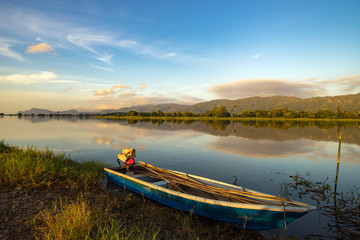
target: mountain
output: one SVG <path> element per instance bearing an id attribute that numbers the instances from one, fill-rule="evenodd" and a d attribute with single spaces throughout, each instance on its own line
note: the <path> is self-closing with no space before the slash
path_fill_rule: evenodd
<path id="1" fill-rule="evenodd" d="M 33 109 L 22 111 L 17 112 L 20 113 L 24 115 L 29 115 L 33 114 L 36 115 L 43 114 L 47 115 L 56 113 L 55 112 L 47 109 L 31 108 Z"/>
<path id="2" fill-rule="evenodd" d="M 255 110 L 268 110 L 286 108 L 297 111 L 303 110 L 306 111 L 314 111 L 314 112 L 325 109 L 335 112 L 338 107 L 343 111 L 356 112 L 360 112 L 360 93 L 352 95 L 345 95 L 329 97 L 316 97 L 304 99 L 295 97 L 284 96 L 262 97 L 252 97 L 233 100 L 222 99 L 209 101 L 190 105 L 167 104 L 149 105 L 141 105 L 114 110 L 114 112 L 127 112 L 132 110 L 139 112 L 153 112 L 159 110 L 166 112 L 185 112 L 187 111 L 197 113 L 203 113 L 214 108 L 214 107 L 225 106 L 229 112 L 234 113 L 236 108 L 236 114 L 246 110 L 250 111 Z"/>
<path id="3" fill-rule="evenodd" d="M 20 113 L 24 115 L 33 115 L 31 114 L 37 115 L 42 114 L 46 115 L 55 114 L 66 114 L 75 115 L 79 114 L 79 112 L 75 110 L 57 111 L 52 111 L 47 109 L 31 108 L 33 109 L 22 111 L 17 112 Z"/>
<path id="4" fill-rule="evenodd" d="M 311 111 L 315 112 L 320 110 L 327 109 L 336 113 L 338 107 L 343 111 L 354 112 L 352 113 L 360 112 L 360 93 L 352 95 L 345 95 L 329 97 L 316 97 L 303 99 L 301 98 L 285 96 L 261 97 L 252 97 L 239 99 L 235 100 L 221 99 L 203 102 L 192 105 L 168 104 L 162 104 L 154 105 L 152 104 L 135 106 L 117 109 L 108 109 L 97 112 L 97 114 L 110 114 L 118 112 L 127 112 L 131 111 L 144 112 L 156 112 L 160 110 L 164 112 L 186 112 L 203 113 L 216 107 L 225 106 L 230 113 L 240 113 L 246 110 L 250 111 L 255 110 L 268 110 L 286 108 L 297 111 Z M 75 115 L 88 113 L 93 114 L 96 112 L 79 112 L 75 110 L 62 111 L 58 112 L 45 109 L 32 108 L 33 109 L 18 112 L 20 113 L 29 115 L 33 114 L 35 115 L 42 114 L 48 115 L 51 114 L 70 114 Z"/>

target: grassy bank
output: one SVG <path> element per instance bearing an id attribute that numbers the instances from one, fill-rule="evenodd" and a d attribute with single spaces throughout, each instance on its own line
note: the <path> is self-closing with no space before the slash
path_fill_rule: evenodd
<path id="1" fill-rule="evenodd" d="M 32 148 L 20 148 L 7 145 L 3 140 L 0 144 L 0 239 L 139 239 L 264 239 L 258 232 L 236 228 L 230 225 L 169 208 L 118 187 L 109 187 L 107 191 L 100 190 L 99 185 L 103 176 L 103 164 L 95 162 L 79 163 L 73 161 L 63 154 L 55 154 L 50 149 L 39 150 Z"/>
<path id="2" fill-rule="evenodd" d="M 39 150 L 32 148 L 20 148 L 7 145 L 2 140 L 0 143 L 0 158 L 1 162 L 0 167 L 0 187 L 5 186 L 18 187 L 16 186 L 33 188 L 42 187 L 46 187 L 50 188 L 55 187 L 64 187 L 64 186 L 80 190 L 87 191 L 96 187 L 100 181 L 103 175 L 102 172 L 104 165 L 97 162 L 76 163 L 64 154 L 56 154 L 49 149 Z"/>

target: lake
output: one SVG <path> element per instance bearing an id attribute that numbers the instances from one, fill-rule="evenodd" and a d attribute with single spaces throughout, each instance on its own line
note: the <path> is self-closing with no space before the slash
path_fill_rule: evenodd
<path id="1" fill-rule="evenodd" d="M 41 149 L 47 147 L 55 151 L 70 154 L 71 158 L 77 161 L 97 160 L 104 162 L 109 166 L 117 166 L 116 157 L 124 148 L 134 148 L 138 151 L 136 161 L 143 161 L 161 167 L 189 173 L 230 183 L 235 183 L 256 190 L 276 195 L 290 194 L 291 198 L 317 206 L 317 202 L 309 196 L 297 194 L 285 185 L 292 182 L 297 173 L 309 180 L 316 182 L 325 182 L 333 188 L 336 174 L 340 131 L 342 135 L 341 156 L 337 192 L 347 193 L 360 188 L 360 122 L 300 121 L 277 122 L 271 121 L 243 121 L 239 122 L 223 121 L 136 121 L 97 119 L 30 117 L 5 116 L 0 118 L 0 138 L 10 145 L 23 146 L 31 146 Z M 345 230 L 330 217 L 318 209 L 288 225 L 286 231 L 279 229 L 271 231 L 264 231 L 264 235 L 271 236 L 275 234 L 306 237 L 310 236 L 339 237 Z M 319 201 L 321 206 L 330 204 L 328 199 Z"/>

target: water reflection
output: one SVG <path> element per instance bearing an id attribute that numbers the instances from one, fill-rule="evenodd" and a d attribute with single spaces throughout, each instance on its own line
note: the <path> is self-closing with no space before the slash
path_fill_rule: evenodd
<path id="1" fill-rule="evenodd" d="M 130 119 L 126 120 L 105 120 L 111 122 L 115 121 L 123 125 L 129 124 L 138 127 L 162 129 L 171 130 L 190 129 L 218 136 L 228 136 L 233 135 L 249 139 L 270 139 L 278 141 L 284 140 L 290 140 L 306 138 L 318 141 L 337 141 L 337 136 L 341 130 L 347 137 L 343 139 L 347 143 L 352 143 L 360 145 L 360 138 L 358 135 L 358 131 L 360 131 L 360 122 L 356 121 L 342 121 L 282 121 L 231 121 L 209 120 L 205 121 L 191 120 L 186 121 L 177 119 L 171 120 L 156 120 L 152 119 L 138 120 L 133 120 Z"/>
<path id="2" fill-rule="evenodd" d="M 209 147 L 212 149 L 227 153 L 256 158 L 287 158 L 292 156 L 314 152 L 320 143 L 309 144 L 309 140 L 301 139 L 289 141 L 276 141 L 263 139 L 261 140 L 252 140 L 230 136 L 225 139 L 217 139 L 209 144 Z"/>

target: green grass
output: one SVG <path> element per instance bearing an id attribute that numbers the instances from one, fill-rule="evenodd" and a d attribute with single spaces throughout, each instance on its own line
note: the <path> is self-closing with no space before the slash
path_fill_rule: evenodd
<path id="1" fill-rule="evenodd" d="M 97 186 L 103 175 L 103 170 L 104 164 L 96 162 L 77 163 L 73 161 L 63 153 L 57 154 L 46 148 L 43 150 L 38 150 L 32 147 L 24 148 L 19 148 L 10 146 L 4 143 L 4 141 L 0 141 L 0 186 L 5 186 L 16 187 L 16 186 L 33 188 L 46 186 L 47 187 L 66 186 L 69 188 L 74 188 L 86 191 Z"/>

